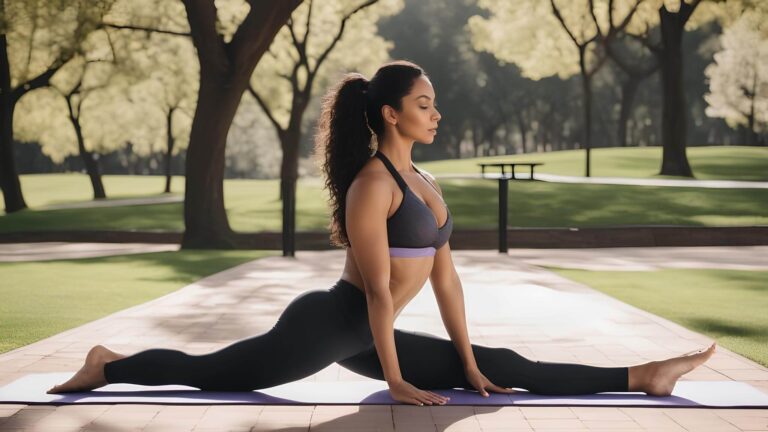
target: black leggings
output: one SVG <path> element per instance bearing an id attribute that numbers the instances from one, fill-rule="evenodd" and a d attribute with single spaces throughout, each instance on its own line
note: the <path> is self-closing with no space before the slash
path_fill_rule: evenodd
<path id="1" fill-rule="evenodd" d="M 287 306 L 272 329 L 262 334 L 239 341 L 212 353 L 201 355 L 190 355 L 177 350 L 151 349 L 105 364 L 104 371 L 107 382 L 147 385 L 181 384 L 211 391 L 248 391 L 271 387 L 310 376 L 335 362 L 348 369 L 364 376 L 379 380 L 384 379 L 369 326 L 365 293 L 341 278 L 331 289 L 303 292 Z M 606 367 L 530 360 L 508 348 L 496 348 L 473 344 L 472 348 L 479 368 L 491 382 L 504 387 L 518 387 L 541 395 L 570 395 L 628 391 L 628 367 Z M 466 380 L 461 360 L 451 340 L 423 333 L 394 329 L 396 351 L 403 379 L 421 389 L 473 388 Z"/>

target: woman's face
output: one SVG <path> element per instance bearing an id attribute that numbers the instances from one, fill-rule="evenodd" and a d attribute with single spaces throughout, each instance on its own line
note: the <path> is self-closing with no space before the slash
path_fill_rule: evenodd
<path id="1" fill-rule="evenodd" d="M 437 132 L 438 123 L 441 118 L 440 114 L 437 110 L 436 97 L 431 82 L 423 75 L 416 79 L 410 93 L 402 98 L 402 110 L 399 112 L 392 111 L 397 116 L 397 122 L 395 126 L 401 135 L 412 138 L 416 141 L 423 143 L 432 143 Z"/>

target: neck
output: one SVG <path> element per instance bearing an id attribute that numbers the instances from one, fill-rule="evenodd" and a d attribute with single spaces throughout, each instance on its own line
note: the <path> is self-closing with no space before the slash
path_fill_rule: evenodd
<path id="1" fill-rule="evenodd" d="M 378 146 L 378 151 L 384 154 L 390 161 L 397 171 L 407 171 L 411 169 L 412 164 L 411 153 L 414 141 L 405 139 L 401 137 L 394 137 L 391 139 L 384 139 Z"/>

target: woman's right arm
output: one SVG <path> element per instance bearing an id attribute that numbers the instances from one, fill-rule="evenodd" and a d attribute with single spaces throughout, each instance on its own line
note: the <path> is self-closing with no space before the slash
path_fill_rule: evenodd
<path id="1" fill-rule="evenodd" d="M 380 359 L 385 379 L 390 385 L 402 379 L 395 348 L 393 327 L 394 319 L 394 308 L 389 284 L 390 280 L 390 270 L 386 221 L 392 195 L 390 186 L 385 179 L 374 173 L 361 174 L 353 182 L 347 192 L 346 221 L 347 233 L 357 265 L 362 277 L 368 306 L 369 321 L 376 349 Z"/>
<path id="2" fill-rule="evenodd" d="M 399 366 L 394 338 L 394 306 L 389 285 L 390 279 L 390 265 L 386 222 L 392 196 L 390 180 L 375 173 L 360 173 L 348 189 L 345 214 L 347 234 L 357 266 L 363 279 L 370 325 L 375 347 L 392 397 L 398 401 L 420 405 L 445 403 L 447 398 L 429 391 L 420 390 L 403 380 Z"/>

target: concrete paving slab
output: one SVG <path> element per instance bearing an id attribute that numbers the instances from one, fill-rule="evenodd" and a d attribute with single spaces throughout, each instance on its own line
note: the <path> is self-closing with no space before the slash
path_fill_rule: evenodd
<path id="1" fill-rule="evenodd" d="M 526 356 L 542 360 L 575 359 L 580 362 L 597 365 L 630 365 L 680 354 L 706 346 L 711 339 L 509 255 L 488 251 L 454 251 L 453 257 L 465 291 L 469 333 L 474 343 L 509 347 Z M 270 257 L 247 263 L 212 276 L 160 298 L 70 330 L 0 356 L 0 385 L 32 371 L 76 370 L 91 345 L 102 344 L 126 354 L 154 347 L 174 348 L 197 354 L 217 349 L 237 340 L 268 330 L 288 302 L 304 291 L 329 288 L 339 277 L 345 259 L 342 251 L 298 252 L 296 258 Z M 708 430 L 768 430 L 768 410 L 749 410 L 749 417 L 738 411 L 707 409 L 617 409 L 611 408 L 603 414 L 570 407 L 528 407 L 511 410 L 482 407 L 453 411 L 454 407 L 425 407 L 393 406 L 374 412 L 371 407 L 353 406 L 334 412 L 318 406 L 303 407 L 311 415 L 279 410 L 286 407 L 234 407 L 229 411 L 213 406 L 200 414 L 200 407 L 170 407 L 149 405 L 139 408 L 116 405 L 99 414 L 69 408 L 83 429 L 98 430 L 98 425 L 121 430 L 132 429 L 161 430 L 174 415 L 184 419 L 172 427 L 176 430 L 230 429 L 235 430 L 555 430 L 627 429 L 632 430 L 700 430 L 705 423 Z M 768 369 L 720 346 L 710 362 L 682 378 L 686 380 L 737 379 L 742 375 L 751 384 L 768 383 Z M 447 337 L 430 286 L 426 286 L 406 308 L 395 324 L 397 328 L 415 329 Z M 48 416 L 60 415 L 62 427 L 72 426 L 72 417 L 58 413 L 63 407 L 4 406 L 0 406 L 0 429 L 33 429 Z M 359 376 L 335 364 L 303 380 L 360 380 Z M 505 310 L 483 301 L 482 290 L 500 289 L 516 303 L 514 310 Z M 365 417 L 370 428 L 354 428 Z M 45 424 L 55 427 L 57 416 Z M 590 251 L 580 250 L 588 262 Z"/>

